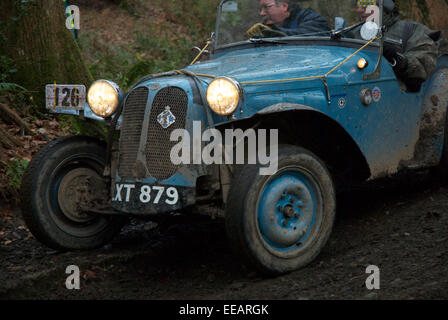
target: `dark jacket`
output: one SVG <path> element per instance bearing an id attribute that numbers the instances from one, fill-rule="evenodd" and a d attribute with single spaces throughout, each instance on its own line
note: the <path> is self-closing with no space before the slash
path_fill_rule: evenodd
<path id="1" fill-rule="evenodd" d="M 310 34 L 320 32 L 330 31 L 331 30 L 326 19 L 313 10 L 311 9 L 303 9 L 297 5 L 293 5 L 290 12 L 291 12 L 290 16 L 286 19 L 281 27 L 270 25 L 273 29 L 281 31 L 285 33 L 290 36 L 293 35 L 299 35 Z"/>
<path id="2" fill-rule="evenodd" d="M 435 68 L 438 55 L 438 45 L 437 43 L 440 39 L 440 35 L 421 24 L 413 22 L 402 21 L 397 17 L 385 16 L 385 25 L 389 26 L 385 36 L 386 45 L 393 41 L 398 41 L 402 43 L 401 45 L 395 45 L 396 50 L 407 59 L 407 68 L 402 73 L 398 75 L 404 82 L 413 81 L 417 83 L 417 86 L 427 80 Z M 405 31 L 407 27 L 410 31 Z"/>

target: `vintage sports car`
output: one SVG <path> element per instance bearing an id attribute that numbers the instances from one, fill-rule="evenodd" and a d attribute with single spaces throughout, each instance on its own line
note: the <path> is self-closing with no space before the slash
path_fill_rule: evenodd
<path id="1" fill-rule="evenodd" d="M 397 78 L 391 65 L 382 55 L 385 39 L 382 24 L 384 0 L 378 1 L 376 21 L 361 22 L 353 7 L 353 0 L 328 0 L 300 1 L 301 8 L 311 8 L 328 20 L 329 29 L 297 36 L 271 31 L 248 38 L 247 32 L 260 21 L 259 1 L 249 0 L 225 0 L 219 5 L 215 32 L 190 66 L 180 70 L 145 76 L 125 93 L 110 80 L 98 80 L 87 90 L 83 84 L 71 85 L 50 84 L 46 87 L 47 107 L 53 112 L 104 122 L 109 130 L 107 141 L 85 136 L 64 137 L 51 142 L 35 155 L 28 167 L 22 183 L 22 210 L 25 221 L 36 238 L 51 248 L 68 250 L 91 249 L 105 245 L 118 233 L 129 216 L 154 219 L 174 212 L 186 215 L 205 214 L 225 221 L 228 239 L 233 249 L 261 272 L 272 275 L 290 272 L 306 265 L 315 259 L 328 240 L 335 220 L 337 191 L 356 183 L 390 176 L 403 171 L 447 166 L 446 112 L 448 97 L 448 56 L 440 56 L 435 70 L 418 92 L 409 92 Z"/>

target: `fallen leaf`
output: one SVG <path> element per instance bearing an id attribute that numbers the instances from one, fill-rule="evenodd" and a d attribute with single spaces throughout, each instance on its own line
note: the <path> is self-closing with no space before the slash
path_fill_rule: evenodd
<path id="1" fill-rule="evenodd" d="M 84 272 L 83 277 L 84 280 L 94 279 L 96 278 L 96 274 L 95 272 L 91 270 L 88 270 Z"/>
<path id="2" fill-rule="evenodd" d="M 55 120 L 51 121 L 47 124 L 52 128 L 57 128 L 59 127 L 59 123 Z"/>

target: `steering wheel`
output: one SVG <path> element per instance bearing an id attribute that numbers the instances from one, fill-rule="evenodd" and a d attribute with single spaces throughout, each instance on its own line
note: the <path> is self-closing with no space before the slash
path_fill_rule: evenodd
<path id="1" fill-rule="evenodd" d="M 254 25 L 248 30 L 247 29 L 246 35 L 251 38 L 260 37 L 284 37 L 288 35 L 282 31 L 276 30 L 268 26 L 261 23 L 258 23 Z"/>
<path id="2" fill-rule="evenodd" d="M 281 31 L 273 29 L 266 29 L 262 31 L 262 34 L 266 36 L 267 37 L 286 37 L 287 35 L 287 34 Z"/>

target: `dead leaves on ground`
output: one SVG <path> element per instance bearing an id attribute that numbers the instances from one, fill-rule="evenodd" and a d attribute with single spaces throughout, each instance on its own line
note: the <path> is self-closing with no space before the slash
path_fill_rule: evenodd
<path id="1" fill-rule="evenodd" d="M 32 134 L 23 134 L 23 130 L 16 124 L 12 123 L 6 123 L 0 119 L 0 129 L 15 139 L 20 143 L 21 147 L 9 148 L 3 146 L 0 150 L 2 153 L 0 156 L 0 197 L 7 202 L 14 201 L 13 196 L 18 195 L 11 191 L 10 181 L 11 177 L 8 176 L 7 167 L 8 163 L 16 161 L 19 162 L 26 161 L 30 161 L 35 153 L 50 141 L 66 134 L 66 128 L 63 128 L 57 120 L 48 116 L 48 119 L 35 119 L 35 117 L 27 116 L 22 111 L 19 115 L 29 124 Z"/>

